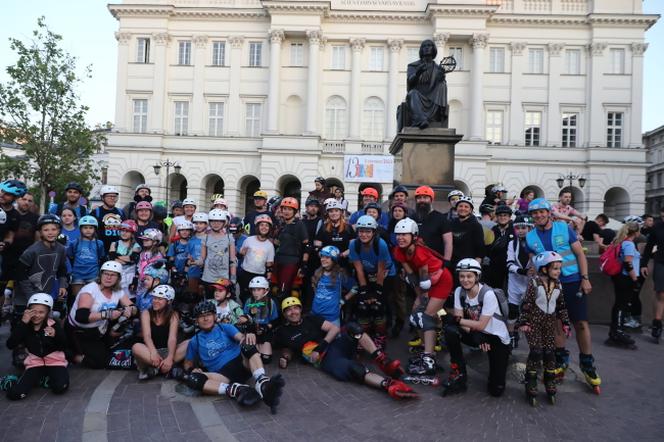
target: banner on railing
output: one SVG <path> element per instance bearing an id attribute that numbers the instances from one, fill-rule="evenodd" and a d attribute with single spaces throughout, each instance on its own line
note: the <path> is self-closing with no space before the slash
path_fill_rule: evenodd
<path id="1" fill-rule="evenodd" d="M 351 182 L 364 182 L 393 183 L 394 165 L 394 157 L 390 155 L 344 155 L 344 181 Z"/>

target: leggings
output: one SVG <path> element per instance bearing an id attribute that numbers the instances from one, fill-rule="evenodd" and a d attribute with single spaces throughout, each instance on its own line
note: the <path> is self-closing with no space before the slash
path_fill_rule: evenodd
<path id="1" fill-rule="evenodd" d="M 110 348 L 112 343 L 112 339 L 109 334 L 101 336 L 97 329 L 84 329 L 71 326 L 67 320 L 65 323 L 65 332 L 70 343 L 70 347 L 74 348 L 76 353 L 84 356 L 82 364 L 88 368 L 97 369 L 102 369 L 107 367 L 111 354 Z"/>
<path id="2" fill-rule="evenodd" d="M 278 294 L 279 306 L 282 299 L 291 295 L 290 294 L 299 268 L 299 263 L 286 264 L 279 263 L 275 264 L 278 284 Z"/>
<path id="3" fill-rule="evenodd" d="M 69 375 L 67 367 L 59 366 L 40 366 L 31 368 L 25 370 L 23 374 L 18 381 L 11 389 L 7 391 L 7 397 L 11 400 L 17 400 L 25 398 L 32 388 L 37 385 L 43 377 L 48 376 L 49 378 L 48 384 L 53 393 L 58 394 L 64 393 L 69 388 Z"/>
<path id="4" fill-rule="evenodd" d="M 619 274 L 620 275 L 613 276 L 612 279 L 614 285 L 615 297 L 611 313 L 611 328 L 615 329 L 621 326 L 625 315 L 630 309 L 630 303 L 636 291 L 638 298 L 638 283 L 634 281 L 627 275 Z"/>

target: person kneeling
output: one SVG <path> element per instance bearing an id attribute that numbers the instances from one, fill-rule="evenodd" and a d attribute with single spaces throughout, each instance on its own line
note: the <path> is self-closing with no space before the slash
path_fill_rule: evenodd
<path id="1" fill-rule="evenodd" d="M 64 393 L 69 388 L 69 375 L 64 351 L 66 344 L 66 339 L 64 333 L 58 323 L 48 316 L 53 306 L 53 299 L 48 293 L 36 293 L 29 298 L 27 308 L 24 312 L 21 319 L 13 329 L 6 345 L 11 349 L 23 345 L 29 351 L 24 363 L 26 369 L 16 384 L 7 390 L 7 397 L 11 400 L 17 400 L 25 398 L 31 389 L 46 377 L 48 377 L 48 386 L 56 394 Z"/>
<path id="2" fill-rule="evenodd" d="M 374 342 L 357 323 L 350 323 L 346 326 L 347 334 L 339 335 L 340 328 L 319 316 L 312 315 L 302 316 L 302 303 L 298 298 L 288 297 L 282 301 L 281 309 L 287 323 L 275 331 L 275 344 L 282 349 L 282 355 L 279 361 L 281 368 L 285 368 L 294 356 L 300 356 L 339 381 L 354 381 L 384 390 L 394 399 L 418 397 L 416 393 L 399 379 L 404 374 L 398 360 L 390 360 L 383 351 L 378 350 Z M 362 364 L 355 359 L 358 345 L 372 356 L 373 360 L 388 377 L 371 372 Z"/>
<path id="3" fill-rule="evenodd" d="M 451 368 L 448 380 L 443 383 L 443 396 L 466 390 L 467 377 L 461 342 L 479 348 L 488 354 L 489 364 L 488 392 L 496 398 L 504 393 L 506 373 L 510 351 L 510 337 L 506 326 L 507 312 L 501 312 L 500 301 L 493 289 L 479 282 L 482 273 L 480 263 L 472 257 L 460 260 L 456 268 L 461 286 L 456 289 L 454 295 L 454 315 L 443 316 L 445 324 L 445 337 L 450 354 Z"/>
<path id="4" fill-rule="evenodd" d="M 194 316 L 200 330 L 189 342 L 184 364 L 184 373 L 178 378 L 190 388 L 208 395 L 223 394 L 235 399 L 241 406 L 252 406 L 261 400 L 275 413 L 285 382 L 281 375 L 267 376 L 259 353 L 256 347 L 256 336 L 252 334 L 243 334 L 233 325 L 224 323 L 216 324 L 216 304 L 211 301 L 202 301 L 194 308 Z M 254 389 L 244 383 L 253 376 L 255 383 Z M 194 368 L 194 360 L 198 360 L 201 366 Z"/>

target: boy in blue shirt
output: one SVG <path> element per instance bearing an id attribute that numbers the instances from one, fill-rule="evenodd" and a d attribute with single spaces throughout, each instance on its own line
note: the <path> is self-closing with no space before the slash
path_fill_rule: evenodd
<path id="1" fill-rule="evenodd" d="M 168 249 L 167 254 L 168 261 L 172 264 L 178 273 L 183 274 L 186 272 L 188 267 L 187 262 L 189 258 L 189 242 L 193 233 L 194 227 L 192 223 L 186 220 L 177 226 L 177 230 L 179 238 L 176 242 L 171 243 Z"/>

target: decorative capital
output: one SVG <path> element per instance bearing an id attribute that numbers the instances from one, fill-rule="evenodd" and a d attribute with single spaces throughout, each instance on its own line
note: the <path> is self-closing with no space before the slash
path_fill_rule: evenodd
<path id="1" fill-rule="evenodd" d="M 284 39 L 284 33 L 283 29 L 273 29 L 269 31 L 269 35 L 271 43 L 275 43 L 280 44 Z"/>
<path id="2" fill-rule="evenodd" d="M 644 52 L 646 51 L 648 47 L 648 43 L 632 43 L 631 45 L 631 49 L 633 56 L 643 56 Z"/>
<path id="3" fill-rule="evenodd" d="M 166 45 L 170 39 L 170 35 L 167 33 L 156 33 L 152 35 L 152 38 L 156 45 Z"/>
<path id="4" fill-rule="evenodd" d="M 306 31 L 306 35 L 308 39 L 310 45 L 320 45 L 323 38 L 321 30 L 313 29 L 312 30 L 308 30 Z"/>
<path id="5" fill-rule="evenodd" d="M 131 38 L 131 34 L 126 32 L 115 32 L 115 37 L 119 44 L 122 45 L 127 45 L 129 42 Z"/>
<path id="6" fill-rule="evenodd" d="M 403 40 L 397 39 L 389 39 L 388 41 L 388 45 L 391 52 L 399 52 L 401 49 L 404 42 Z"/>
<path id="7" fill-rule="evenodd" d="M 564 49 L 565 45 L 561 43 L 551 43 L 553 44 L 548 44 L 548 49 L 550 56 L 560 56 L 562 50 Z"/>
<path id="8" fill-rule="evenodd" d="M 196 47 L 200 49 L 205 48 L 206 45 L 208 41 L 208 36 L 206 35 L 196 35 L 198 36 L 194 36 L 193 41 Z"/>
<path id="9" fill-rule="evenodd" d="M 325 49 L 325 46 L 327 43 L 328 38 L 324 36 L 321 36 L 320 39 L 319 49 L 322 51 L 326 50 Z"/>
<path id="10" fill-rule="evenodd" d="M 489 35 L 488 33 L 474 33 L 470 40 L 470 44 L 472 45 L 473 49 L 482 49 L 486 47 L 488 41 Z"/>
<path id="11" fill-rule="evenodd" d="M 513 55 L 517 56 L 521 56 L 527 45 L 525 42 L 511 42 L 510 44 L 510 48 L 512 52 Z"/>
<path id="12" fill-rule="evenodd" d="M 362 50 L 366 42 L 367 41 L 363 38 L 351 38 L 350 41 L 351 47 L 354 52 L 358 52 Z"/>
<path id="13" fill-rule="evenodd" d="M 232 48 L 236 49 L 240 49 L 242 46 L 244 40 L 244 36 L 230 36 L 228 40 L 231 45 Z"/>
<path id="14" fill-rule="evenodd" d="M 440 32 L 434 34 L 433 38 L 435 45 L 439 48 L 444 46 L 449 39 L 450 35 L 450 33 L 446 32 Z"/>
<path id="15" fill-rule="evenodd" d="M 603 55 L 605 49 L 607 48 L 608 44 L 605 42 L 593 42 L 595 43 L 588 44 L 586 47 L 589 53 L 594 56 L 599 56 Z"/>

